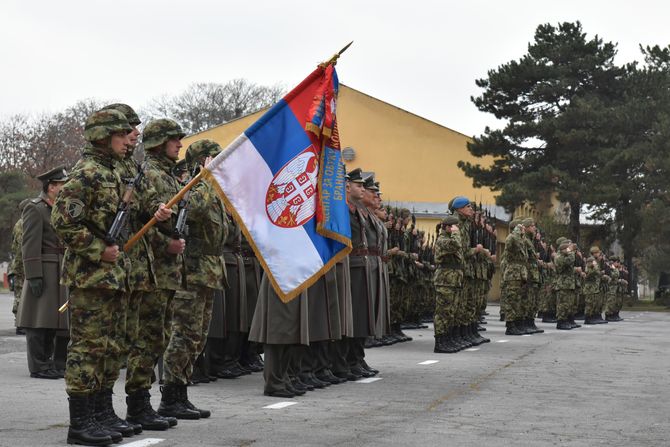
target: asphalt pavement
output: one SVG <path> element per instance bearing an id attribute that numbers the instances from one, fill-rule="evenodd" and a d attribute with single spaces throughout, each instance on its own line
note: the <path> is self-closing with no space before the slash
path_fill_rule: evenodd
<path id="1" fill-rule="evenodd" d="M 263 376 L 257 373 L 241 378 L 194 386 L 188 390 L 194 404 L 212 410 L 212 418 L 196 421 L 180 421 L 178 427 L 162 432 L 147 432 L 125 440 L 121 445 L 134 447 L 145 446 L 411 446 L 663 446 L 670 445 L 670 402 L 668 341 L 670 337 L 670 313 L 622 312 L 623 322 L 585 327 L 570 331 L 557 331 L 553 325 L 537 323 L 546 333 L 530 336 L 504 336 L 504 323 L 498 321 L 498 307 L 489 305 L 488 330 L 484 333 L 492 342 L 457 354 L 433 354 L 433 328 L 407 331 L 414 341 L 367 350 L 368 363 L 382 372 L 373 380 L 336 385 L 289 400 L 262 396 Z M 63 380 L 30 379 L 27 369 L 24 338 L 14 335 L 10 295 L 0 293 L 0 446 L 66 446 L 68 412 Z M 125 416 L 123 376 L 116 386 L 114 400 L 118 415 Z M 157 407 L 161 396 L 156 385 L 152 391 L 152 401 Z"/>

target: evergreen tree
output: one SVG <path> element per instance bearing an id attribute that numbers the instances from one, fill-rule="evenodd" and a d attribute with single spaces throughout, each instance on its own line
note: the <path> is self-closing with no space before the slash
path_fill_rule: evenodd
<path id="1" fill-rule="evenodd" d="M 488 78 L 475 81 L 484 91 L 482 95 L 471 99 L 480 111 L 491 113 L 505 123 L 503 128 L 494 130 L 488 127 L 467 148 L 475 157 L 494 156 L 493 165 L 487 166 L 465 162 L 458 162 L 466 174 L 473 179 L 474 187 L 487 186 L 500 193 L 496 202 L 511 212 L 525 201 L 534 203 L 547 194 L 557 193 L 559 200 L 569 203 L 571 208 L 569 228 L 572 240 L 579 241 L 579 217 L 582 206 L 589 203 L 589 195 L 599 167 L 600 151 L 603 146 L 611 146 L 607 135 L 601 131 L 609 125 L 612 109 L 620 99 L 619 89 L 624 70 L 613 63 L 617 45 L 602 40 L 598 36 L 588 39 L 579 22 L 558 24 L 558 28 L 548 24 L 538 26 L 527 54 L 517 61 L 512 61 L 488 72 Z"/>

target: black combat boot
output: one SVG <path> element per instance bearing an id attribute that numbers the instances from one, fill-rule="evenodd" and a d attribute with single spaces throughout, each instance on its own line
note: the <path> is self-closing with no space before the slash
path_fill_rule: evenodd
<path id="1" fill-rule="evenodd" d="M 543 317 L 542 320 L 542 322 L 547 323 L 557 323 L 557 321 L 556 316 L 554 312 L 546 312 Z"/>
<path id="2" fill-rule="evenodd" d="M 188 409 L 196 411 L 200 413 L 200 418 L 208 418 L 211 416 L 211 412 L 209 410 L 205 410 L 195 407 L 190 401 L 188 397 L 187 386 L 182 384 L 180 390 L 180 398 L 183 403 Z"/>
<path id="3" fill-rule="evenodd" d="M 506 330 L 505 335 L 511 335 L 518 336 L 526 334 L 517 327 L 517 321 L 507 321 L 506 324 Z"/>
<path id="4" fill-rule="evenodd" d="M 490 342 L 490 339 L 484 337 L 480 334 L 479 333 L 477 329 L 477 323 L 471 323 L 470 327 L 474 337 L 478 345 Z"/>
<path id="5" fill-rule="evenodd" d="M 434 353 L 453 353 L 458 352 L 459 349 L 454 346 L 454 345 L 447 342 L 447 335 L 435 335 L 435 342 Z"/>
<path id="6" fill-rule="evenodd" d="M 148 390 L 141 390 L 126 396 L 127 410 L 126 420 L 132 424 L 139 424 L 145 430 L 155 430 L 160 431 L 167 430 L 171 425 L 169 420 L 158 415 L 152 407 L 150 400 L 150 395 Z M 175 423 L 176 426 L 176 418 Z"/>
<path id="7" fill-rule="evenodd" d="M 504 321 L 506 320 L 505 315 L 503 311 L 500 311 L 499 320 L 500 321 Z"/>
<path id="8" fill-rule="evenodd" d="M 599 313 L 595 315 L 595 320 L 596 324 L 607 324 L 608 322 L 603 319 L 601 314 Z"/>
<path id="9" fill-rule="evenodd" d="M 158 414 L 165 417 L 165 416 L 174 417 L 178 419 L 182 419 L 193 420 L 200 419 L 200 412 L 187 408 L 180 398 L 180 385 L 176 384 L 166 384 L 160 388 L 162 396 L 160 405 L 158 409 Z"/>
<path id="10" fill-rule="evenodd" d="M 134 427 L 132 426 L 126 421 L 118 417 L 113 408 L 112 391 L 111 389 L 104 389 L 95 394 L 95 419 L 102 427 L 110 431 L 119 433 L 124 437 L 132 437 L 136 433 Z M 140 433 L 141 431 L 141 427 L 139 427 Z"/>
<path id="11" fill-rule="evenodd" d="M 558 320 L 557 324 L 556 329 L 561 330 L 569 330 L 573 329 L 573 326 L 566 320 Z"/>
<path id="12" fill-rule="evenodd" d="M 595 316 L 590 315 L 586 315 L 584 320 L 584 324 L 586 325 L 590 325 L 599 324 Z"/>
<path id="13" fill-rule="evenodd" d="M 460 338 L 458 334 L 458 328 L 454 326 L 450 326 L 448 330 L 447 335 L 447 339 L 450 344 L 459 351 L 465 348 L 465 344 Z"/>
<path id="14" fill-rule="evenodd" d="M 581 325 L 576 323 L 574 317 L 575 316 L 570 316 L 572 317 L 569 317 L 568 321 L 572 326 L 574 328 L 579 328 L 583 326 Z"/>
<path id="15" fill-rule="evenodd" d="M 122 441 L 124 436 L 121 432 L 112 429 L 104 424 L 103 421 L 105 421 L 107 415 L 105 409 L 101 403 L 101 392 L 97 392 L 89 395 L 89 406 L 92 412 L 92 416 L 95 423 L 110 436 L 113 442 L 118 443 Z M 129 436 L 132 436 L 135 432 L 129 427 L 132 432 Z"/>
<path id="16" fill-rule="evenodd" d="M 468 324 L 464 326 L 464 331 L 466 340 L 472 345 L 470 346 L 477 346 L 482 343 L 477 339 L 472 329 L 472 324 Z"/>
<path id="17" fill-rule="evenodd" d="M 623 321 L 624 319 L 619 316 L 619 312 L 621 311 L 616 311 L 614 315 L 615 319 L 615 321 Z"/>
<path id="18" fill-rule="evenodd" d="M 528 330 L 525 325 L 525 320 L 523 319 L 516 319 L 518 320 L 513 320 L 513 322 L 517 330 L 521 334 L 512 334 L 515 335 L 524 335 L 529 333 Z"/>
<path id="19" fill-rule="evenodd" d="M 74 444 L 92 446 L 107 446 L 114 442 L 109 433 L 96 423 L 93 418 L 94 410 L 94 403 L 86 395 L 72 396 L 68 397 L 69 403 L 70 424 L 67 439 L 67 444 Z"/>
<path id="20" fill-rule="evenodd" d="M 456 353 L 462 349 L 462 345 L 459 343 L 457 343 L 454 337 L 454 327 L 449 327 L 446 334 L 443 334 L 442 337 L 443 337 L 442 344 L 446 350 L 450 353 Z"/>
<path id="21" fill-rule="evenodd" d="M 533 317 L 531 317 L 527 319 L 527 325 L 530 331 L 532 331 L 532 333 L 544 333 L 544 331 L 543 329 L 539 329 L 536 325 Z"/>

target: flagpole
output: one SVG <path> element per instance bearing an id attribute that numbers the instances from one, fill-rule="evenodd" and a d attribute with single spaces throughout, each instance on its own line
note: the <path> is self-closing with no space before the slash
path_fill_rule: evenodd
<path id="1" fill-rule="evenodd" d="M 164 207 L 170 209 L 180 201 L 186 193 L 202 179 L 204 173 L 204 169 L 200 169 L 202 170 L 186 184 Z M 157 219 L 153 216 L 144 226 L 127 241 L 123 248 L 124 252 L 128 252 L 150 228 L 157 223 Z"/>
<path id="2" fill-rule="evenodd" d="M 181 200 L 185 194 L 187 192 L 201 180 L 204 174 L 204 168 L 183 187 L 165 206 L 168 210 L 171 208 Z M 152 217 L 141 229 L 130 238 L 123 248 L 123 252 L 128 252 L 150 228 L 158 222 L 156 218 Z M 59 314 L 65 312 L 69 306 L 69 299 L 58 309 Z"/>
<path id="3" fill-rule="evenodd" d="M 319 64 L 322 67 L 326 67 L 329 65 L 335 65 L 340 56 L 353 44 L 353 40 L 351 42 L 341 49 L 339 52 L 335 54 L 326 62 Z"/>

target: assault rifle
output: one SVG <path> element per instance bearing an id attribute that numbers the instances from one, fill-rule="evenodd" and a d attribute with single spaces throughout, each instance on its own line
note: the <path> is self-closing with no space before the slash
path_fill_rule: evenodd
<path id="1" fill-rule="evenodd" d="M 135 177 L 131 179 L 127 182 L 125 191 L 119 204 L 115 218 L 111 226 L 103 238 L 106 244 L 110 246 L 115 245 L 117 242 L 121 233 L 126 227 L 134 192 L 142 180 L 147 162 L 142 163 L 144 164 L 138 166 L 138 171 Z"/>
<path id="2" fill-rule="evenodd" d="M 175 239 L 182 239 L 186 236 L 188 231 L 187 226 L 187 220 L 189 209 L 190 196 L 192 192 L 192 188 L 186 192 L 181 200 L 178 205 L 178 215 L 176 224 L 174 228 L 172 237 Z M 198 173 L 200 167 L 197 163 L 192 170 L 190 178 L 194 178 Z"/>

